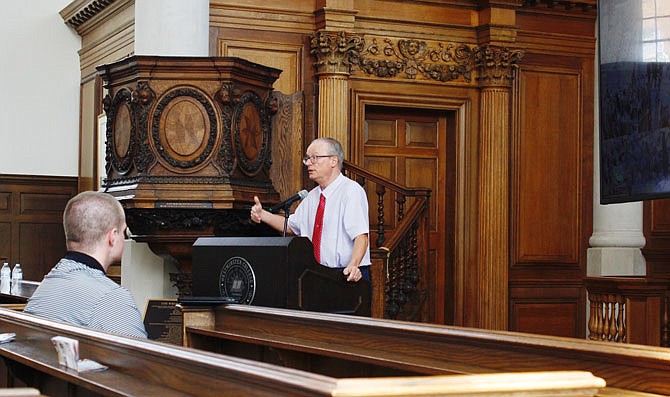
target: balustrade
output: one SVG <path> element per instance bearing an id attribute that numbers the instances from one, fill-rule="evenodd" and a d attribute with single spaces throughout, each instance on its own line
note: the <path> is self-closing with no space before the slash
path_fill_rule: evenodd
<path id="1" fill-rule="evenodd" d="M 589 339 L 619 343 L 631 343 L 670 347 L 669 340 L 670 332 L 668 320 L 668 299 L 670 295 L 668 280 L 659 280 L 642 277 L 591 277 L 586 279 L 586 286 L 588 293 L 590 318 L 588 323 Z"/>

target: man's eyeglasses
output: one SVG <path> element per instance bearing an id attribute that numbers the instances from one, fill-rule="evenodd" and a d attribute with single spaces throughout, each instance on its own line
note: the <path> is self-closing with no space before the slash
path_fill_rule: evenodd
<path id="1" fill-rule="evenodd" d="M 124 230 L 124 238 L 127 239 L 131 239 L 132 235 L 131 231 L 130 231 L 129 227 L 126 227 Z"/>
<path id="2" fill-rule="evenodd" d="M 326 157 L 331 157 L 335 155 L 313 155 L 309 156 L 304 156 L 302 160 L 303 164 L 307 165 L 308 161 L 312 163 L 313 165 L 319 158 Z"/>

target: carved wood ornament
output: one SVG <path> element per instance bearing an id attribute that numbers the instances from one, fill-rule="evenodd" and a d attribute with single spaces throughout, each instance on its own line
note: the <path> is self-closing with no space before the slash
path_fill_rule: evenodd
<path id="1" fill-rule="evenodd" d="M 358 70 L 363 73 L 383 78 L 402 78 L 414 80 L 426 80 L 438 82 L 463 81 L 471 84 L 474 73 L 477 81 L 489 84 L 507 85 L 511 83 L 513 72 L 523 57 L 523 51 L 495 46 L 474 46 L 465 44 L 434 42 L 419 40 L 376 37 L 365 37 L 355 34 L 344 32 L 319 31 L 311 37 L 311 53 L 315 60 L 314 64 L 318 74 L 351 74 Z"/>
<path id="2" fill-rule="evenodd" d="M 203 63 L 212 64 L 210 58 L 200 61 L 193 59 L 170 60 L 153 57 L 135 57 L 99 67 L 109 91 L 102 104 L 107 114 L 106 177 L 104 187 L 124 190 L 125 186 L 140 184 L 132 189 L 136 199 L 144 189 L 153 190 L 152 184 L 217 184 L 216 190 L 221 190 L 221 184 L 241 183 L 259 188 L 272 188 L 269 178 L 270 156 L 270 117 L 276 110 L 276 101 L 270 96 L 271 84 L 265 76 L 258 76 L 259 82 L 242 81 L 234 76 L 222 76 L 220 70 L 227 61 L 219 58 L 223 65 L 216 65 L 208 72 L 198 72 Z M 189 192 L 171 199 L 177 202 L 207 200 L 216 207 L 216 200 L 210 193 L 205 197 L 198 197 Z M 171 62 L 176 71 L 194 74 L 194 81 L 189 81 L 188 76 L 169 75 Z M 153 70 L 153 63 L 165 62 L 166 77 Z M 133 84 L 126 83 L 124 73 L 137 73 Z M 142 76 L 144 67 L 151 68 L 151 76 Z M 151 192 L 151 197 L 161 197 Z"/>

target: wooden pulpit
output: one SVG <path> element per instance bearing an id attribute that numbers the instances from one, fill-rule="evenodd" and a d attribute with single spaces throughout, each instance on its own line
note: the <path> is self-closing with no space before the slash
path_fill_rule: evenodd
<path id="1" fill-rule="evenodd" d="M 273 232 L 250 224 L 248 208 L 256 195 L 265 203 L 276 202 L 279 197 L 269 177 L 271 161 L 271 117 L 278 107 L 272 93 L 272 85 L 281 71 L 237 58 L 221 57 L 184 57 L 132 56 L 97 68 L 107 92 L 102 103 L 107 116 L 106 133 L 106 175 L 101 188 L 119 198 L 126 211 L 127 222 L 137 241 L 145 241 L 159 255 L 166 254 L 176 259 L 183 279 L 176 279 L 181 295 L 189 295 L 188 278 L 191 268 L 191 246 L 198 236 L 222 236 L 265 235 Z"/>

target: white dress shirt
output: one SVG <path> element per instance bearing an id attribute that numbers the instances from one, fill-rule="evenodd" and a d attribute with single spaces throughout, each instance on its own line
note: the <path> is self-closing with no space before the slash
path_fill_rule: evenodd
<path id="1" fill-rule="evenodd" d="M 321 242 L 321 265 L 333 268 L 342 268 L 347 266 L 352 256 L 354 243 L 354 239 L 361 234 L 369 234 L 369 220 L 367 196 L 363 188 L 356 182 L 341 174 L 323 191 L 319 185 L 310 191 L 308 195 L 298 206 L 294 214 L 290 215 L 288 225 L 295 235 L 307 237 L 311 240 L 318 205 L 321 193 L 326 197 Z M 368 244 L 365 254 L 359 266 L 367 266 L 371 264 Z"/>

